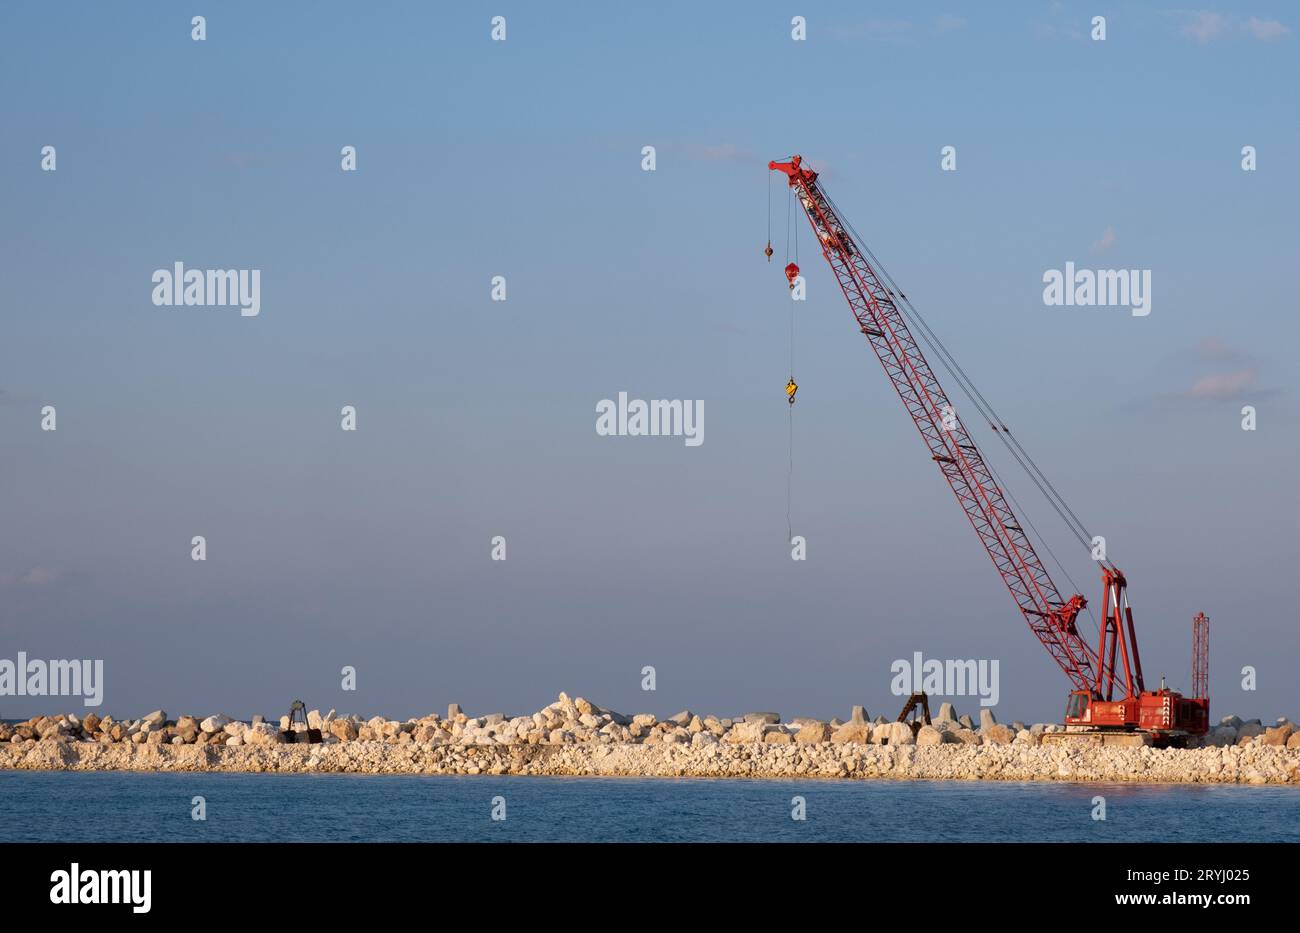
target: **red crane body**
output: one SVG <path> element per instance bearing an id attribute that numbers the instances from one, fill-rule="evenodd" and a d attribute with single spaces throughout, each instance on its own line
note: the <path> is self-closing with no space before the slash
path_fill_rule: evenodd
<path id="1" fill-rule="evenodd" d="M 1063 599 L 989 468 L 922 352 L 895 298 L 905 299 L 887 286 L 821 188 L 817 175 L 797 155 L 785 162 L 769 162 L 769 170 L 784 172 L 811 225 L 816 238 L 861 331 L 875 353 L 930 452 L 1030 628 L 1074 686 L 1066 712 L 1066 724 L 1146 731 L 1161 737 L 1177 734 L 1203 735 L 1208 726 L 1208 699 L 1187 699 L 1168 689 L 1146 691 L 1123 573 L 1103 563 L 1104 611 L 1096 650 L 1079 635 L 1075 622 L 1087 603 L 1081 594 Z M 1010 433 L 1004 425 L 991 424 L 992 430 Z"/>

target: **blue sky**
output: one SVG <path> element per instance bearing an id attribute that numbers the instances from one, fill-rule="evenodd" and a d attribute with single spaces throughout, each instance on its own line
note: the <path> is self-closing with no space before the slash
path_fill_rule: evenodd
<path id="1" fill-rule="evenodd" d="M 0 325 L 0 656 L 105 658 L 107 711 L 276 712 L 293 698 L 350 712 L 416 715 L 458 700 L 471 711 L 534 711 L 563 689 L 621 709 L 844 715 L 852 702 L 893 716 L 889 662 L 913 655 L 1001 660 L 1003 718 L 1056 719 L 1068 685 L 1023 623 L 856 329 L 823 261 L 803 250 L 810 299 L 797 309 L 794 529 L 809 539 L 809 561 L 792 563 L 784 541 L 789 304 L 778 262 L 766 264 L 768 160 L 799 151 L 821 168 L 826 188 L 1128 574 L 1148 676 L 1187 687 L 1192 614 L 1211 614 L 1213 713 L 1300 716 L 1291 670 L 1300 655 L 1290 582 L 1296 563 L 1295 234 L 1299 22 L 1288 5 L 1262 2 L 1183 12 L 1156 4 L 717 4 L 515 4 L 81 4 L 6 4 L 1 11 L 0 265 L 7 290 Z M 260 268 L 263 313 L 152 306 L 150 274 L 179 260 L 194 268 Z M 1152 269 L 1153 313 L 1043 306 L 1042 273 L 1070 261 L 1081 267 Z M 705 443 L 596 436 L 594 404 L 617 395 L 705 400 Z M 1090 601 L 1100 596 L 1087 555 L 1070 550 L 1045 505 L 989 452 Z M 773 182 L 776 260 L 785 252 L 784 191 Z M 45 711 L 50 702 L 0 698 L 0 716 Z M 343 404 L 358 406 L 359 431 L 338 430 Z M 358 147 L 358 172 L 339 171 L 341 146 Z M 341 666 L 358 668 L 358 692 L 339 692 Z M 491 276 L 507 276 L 509 301 L 489 301 Z M 38 430 L 44 404 L 58 406 L 58 431 Z M 1258 693 L 1239 690 L 1243 665 L 1259 669 Z M 507 537 L 509 560 L 488 560 L 491 536 Z M 493 14 L 507 16 L 507 42 L 488 40 Z M 209 560 L 188 559 L 194 534 L 208 537 Z M 57 172 L 38 170 L 43 145 L 57 146 Z M 808 41 L 790 41 L 792 15 L 808 18 Z M 1243 404 L 1257 406 L 1259 430 L 1239 429 Z M 657 693 L 640 692 L 642 666 L 658 669 Z M 958 171 L 939 171 L 943 145 L 957 147 Z M 657 172 L 640 171 L 642 146 L 657 146 Z M 1242 145 L 1257 147 L 1258 171 L 1240 170 Z M 207 16 L 207 41 L 189 39 L 193 14 Z M 1096 14 L 1107 16 L 1106 42 L 1087 39 Z"/>

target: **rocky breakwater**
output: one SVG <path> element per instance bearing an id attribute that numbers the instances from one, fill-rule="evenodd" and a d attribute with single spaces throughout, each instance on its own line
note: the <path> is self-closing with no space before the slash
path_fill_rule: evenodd
<path id="1" fill-rule="evenodd" d="M 259 716 L 246 723 L 224 715 L 168 717 L 161 709 L 137 720 L 65 714 L 0 725 L 0 768 L 17 769 L 541 775 L 1033 780 L 1091 782 L 1300 784 L 1300 731 L 1285 717 L 1272 726 L 1227 716 L 1193 749 L 1167 749 L 1045 744 L 1042 737 L 1062 728 L 1051 724 L 998 723 L 989 709 L 981 711 L 978 723 L 944 703 L 933 723 L 918 729 L 879 717 L 872 721 L 862 707 L 855 707 L 848 720 L 784 719 L 773 712 L 721 718 L 685 710 L 662 721 L 652 714 L 625 715 L 561 693 L 556 702 L 529 716 L 468 716 L 453 704 L 444 716 L 431 715 L 404 721 L 309 712 L 308 726 L 322 731 L 324 742 L 306 745 L 285 718 L 273 725 Z"/>

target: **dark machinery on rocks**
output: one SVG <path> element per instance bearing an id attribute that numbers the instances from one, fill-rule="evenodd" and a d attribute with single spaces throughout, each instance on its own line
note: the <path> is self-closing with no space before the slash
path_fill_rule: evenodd
<path id="1" fill-rule="evenodd" d="M 292 702 L 287 719 L 287 727 L 280 732 L 285 743 L 314 744 L 323 743 L 323 737 L 320 729 L 310 727 L 305 712 L 305 704 L 299 698 Z M 300 722 L 303 729 L 296 728 Z"/>
<path id="2" fill-rule="evenodd" d="M 908 699 L 902 709 L 897 720 L 899 722 L 906 723 L 910 726 L 914 738 L 922 726 L 928 726 L 932 724 L 927 693 L 921 692 L 912 694 Z M 923 714 L 920 719 L 913 718 L 909 723 L 908 717 L 918 710 Z"/>
<path id="3" fill-rule="evenodd" d="M 1049 734 L 1051 741 L 1079 739 L 1108 744 L 1179 744 L 1208 731 L 1208 622 L 1200 615 L 1194 627 L 1192 698 L 1165 687 L 1146 689 L 1125 575 L 1097 550 L 1097 543 L 1040 469 L 825 192 L 817 174 L 797 155 L 769 163 L 769 170 L 785 174 L 861 332 L 876 355 L 924 441 L 930 457 L 948 483 L 1028 625 L 1072 684 L 1065 711 L 1065 732 Z M 1095 647 L 1083 638 L 1076 625 L 1088 602 L 1081 594 L 1063 598 L 1010 504 L 1003 483 L 981 453 L 922 351 L 922 343 L 931 350 L 977 412 L 1100 566 L 1103 590 L 1101 619 Z M 785 271 L 792 287 L 799 272 L 796 266 Z"/>

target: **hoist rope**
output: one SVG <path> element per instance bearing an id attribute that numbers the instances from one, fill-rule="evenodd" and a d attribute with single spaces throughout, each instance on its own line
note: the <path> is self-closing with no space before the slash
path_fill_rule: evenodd
<path id="1" fill-rule="evenodd" d="M 934 351 L 944 369 L 951 375 L 967 398 L 988 422 L 994 433 L 1044 496 L 1066 526 L 1090 553 L 1092 548 L 1091 535 L 1063 497 L 1015 437 L 973 381 L 948 350 L 849 221 L 823 190 L 822 195 L 874 265 L 875 271 L 886 281 L 901 304 L 895 305 L 906 320 L 916 322 L 922 340 Z"/>
<path id="2" fill-rule="evenodd" d="M 793 463 L 793 405 L 788 405 L 789 459 L 787 477 L 787 507 L 786 511 L 787 523 L 787 544 L 793 543 L 792 521 L 791 517 L 792 509 L 792 485 Z"/>
<path id="3" fill-rule="evenodd" d="M 1038 530 L 1029 516 L 1009 487 L 1005 484 L 992 464 L 985 460 L 986 466 L 997 483 L 1010 499 L 1017 510 L 1018 515 L 1024 516 L 1024 520 L 1041 546 L 1047 553 L 1054 564 L 1070 584 L 1075 593 L 1082 592 L 1064 565 L 1056 556 L 1047 540 Z M 1100 636 L 1100 625 L 1090 603 L 1086 608 L 1089 615 L 1092 619 L 1095 632 Z"/>
<path id="4" fill-rule="evenodd" d="M 790 197 L 787 202 L 787 223 L 785 253 L 785 261 L 787 265 L 790 261 L 790 247 L 791 225 L 793 198 L 793 190 L 791 190 Z"/>
<path id="5" fill-rule="evenodd" d="M 788 400 L 788 406 L 789 459 L 787 477 L 787 541 L 793 540 L 791 516 L 792 506 L 793 442 L 793 419 L 794 397 Z M 790 381 L 794 382 L 795 336 L 795 304 L 792 294 L 788 298 L 790 309 L 789 363 Z"/>

